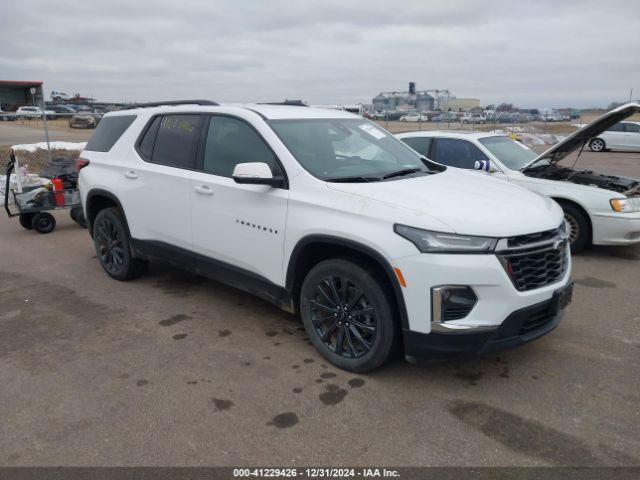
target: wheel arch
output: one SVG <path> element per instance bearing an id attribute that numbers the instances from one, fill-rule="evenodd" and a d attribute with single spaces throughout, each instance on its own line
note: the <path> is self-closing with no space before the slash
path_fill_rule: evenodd
<path id="1" fill-rule="evenodd" d="M 374 249 L 357 241 L 325 235 L 318 234 L 307 236 L 299 240 L 290 255 L 286 274 L 285 287 L 291 293 L 296 310 L 299 310 L 299 297 L 301 285 L 306 275 L 312 267 L 321 261 L 331 258 L 348 257 L 354 257 L 366 261 L 382 274 L 391 288 L 396 309 L 398 313 L 402 329 L 409 329 L 408 316 L 400 284 L 397 280 L 394 269 L 385 257 Z"/>
<path id="2" fill-rule="evenodd" d="M 87 228 L 92 236 L 93 230 L 93 223 L 98 213 L 105 208 L 116 207 L 119 209 L 122 214 L 127 233 L 130 237 L 130 233 L 125 212 L 120 201 L 116 195 L 106 190 L 96 188 L 89 191 L 86 198 L 85 205 L 85 214 L 87 222 Z"/>
<path id="3" fill-rule="evenodd" d="M 571 205 L 579 210 L 583 213 L 588 224 L 589 230 L 589 242 L 593 242 L 593 224 L 591 216 L 586 208 L 581 204 L 574 199 L 558 196 L 550 197 L 557 202 L 561 206 L 565 204 Z"/>

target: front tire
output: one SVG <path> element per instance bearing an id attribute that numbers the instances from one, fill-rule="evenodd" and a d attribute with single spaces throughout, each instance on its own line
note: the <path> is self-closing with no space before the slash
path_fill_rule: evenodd
<path id="1" fill-rule="evenodd" d="M 601 138 L 597 138 L 595 139 L 594 139 L 590 142 L 589 147 L 592 152 L 602 152 L 605 150 L 606 146 L 604 140 L 600 139 Z"/>
<path id="2" fill-rule="evenodd" d="M 101 266 L 111 278 L 121 281 L 131 280 L 144 274 L 148 266 L 148 261 L 133 257 L 130 239 L 122 214 L 118 208 L 113 207 L 101 210 L 97 215 L 93 224 L 93 236 L 96 253 Z"/>
<path id="3" fill-rule="evenodd" d="M 376 272 L 345 259 L 329 259 L 321 262 L 312 268 L 304 279 L 301 289 L 300 302 L 301 315 L 308 336 L 316 348 L 329 362 L 342 369 L 354 372 L 367 372 L 384 364 L 392 355 L 398 336 L 392 298 L 383 278 Z"/>
<path id="4" fill-rule="evenodd" d="M 588 244 L 590 239 L 590 232 L 589 223 L 584 213 L 578 208 L 570 204 L 560 204 L 564 212 L 564 216 L 569 228 L 569 240 L 572 254 L 580 253 Z"/>

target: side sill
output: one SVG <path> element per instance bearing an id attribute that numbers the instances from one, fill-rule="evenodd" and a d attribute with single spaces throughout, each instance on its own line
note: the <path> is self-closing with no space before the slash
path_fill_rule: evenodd
<path id="1" fill-rule="evenodd" d="M 208 278 L 252 294 L 271 303 L 292 314 L 296 313 L 291 292 L 261 276 L 254 273 L 215 259 L 159 241 L 141 240 L 132 238 L 131 243 L 135 252 L 136 256 L 144 258 L 157 258 L 167 261 L 173 266 Z"/>

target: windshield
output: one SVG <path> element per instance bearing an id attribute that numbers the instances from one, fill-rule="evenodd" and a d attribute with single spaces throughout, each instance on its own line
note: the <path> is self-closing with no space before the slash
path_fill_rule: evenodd
<path id="1" fill-rule="evenodd" d="M 539 155 L 522 143 L 514 140 L 506 136 L 498 136 L 494 137 L 480 138 L 479 141 L 499 160 L 506 166 L 513 170 L 519 170 L 534 160 Z"/>
<path id="2" fill-rule="evenodd" d="M 270 125 L 299 163 L 314 176 L 327 181 L 378 181 L 391 174 L 390 178 L 400 178 L 406 175 L 421 175 L 432 172 L 421 162 L 420 155 L 373 123 L 362 119 L 293 119 L 291 120 L 271 120 Z"/>

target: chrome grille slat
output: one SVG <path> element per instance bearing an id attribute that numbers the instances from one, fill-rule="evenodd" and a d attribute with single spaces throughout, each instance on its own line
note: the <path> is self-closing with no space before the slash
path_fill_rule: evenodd
<path id="1" fill-rule="evenodd" d="M 560 233 L 558 229 L 538 233 L 508 238 L 506 242 L 509 248 L 496 253 L 510 278 L 518 291 L 527 291 L 542 287 L 559 281 L 565 273 L 568 265 L 568 244 L 565 238 L 560 243 L 558 240 Z"/>

